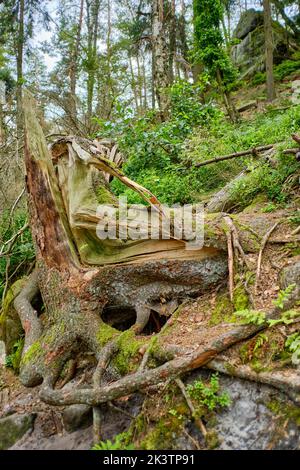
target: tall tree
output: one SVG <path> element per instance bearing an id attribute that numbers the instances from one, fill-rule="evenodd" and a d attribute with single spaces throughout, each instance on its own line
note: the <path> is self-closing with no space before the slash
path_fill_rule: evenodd
<path id="1" fill-rule="evenodd" d="M 24 28 L 25 6 L 25 0 L 19 0 L 18 5 L 18 23 L 17 46 L 17 53 L 16 57 L 17 65 L 17 85 L 16 89 L 17 109 L 17 131 L 19 136 L 21 135 L 23 127 L 22 106 L 22 98 L 23 76 L 23 65 L 24 43 Z"/>
<path id="2" fill-rule="evenodd" d="M 274 100 L 276 96 L 275 90 L 275 86 L 273 66 L 273 53 L 274 49 L 273 40 L 272 19 L 271 12 L 270 0 L 263 0 L 264 12 L 264 18 L 265 40 L 266 67 L 266 74 L 267 84 L 266 82 L 267 90 L 267 98 L 270 102 Z"/>

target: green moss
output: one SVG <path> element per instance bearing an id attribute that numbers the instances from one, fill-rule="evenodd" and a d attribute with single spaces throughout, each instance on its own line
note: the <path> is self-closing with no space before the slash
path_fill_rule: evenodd
<path id="1" fill-rule="evenodd" d="M 234 290 L 233 303 L 235 311 L 240 311 L 248 309 L 249 305 L 249 298 L 247 293 L 245 290 L 243 283 L 240 280 L 236 285 Z"/>
<path id="2" fill-rule="evenodd" d="M 236 321 L 234 314 L 234 309 L 232 304 L 227 293 L 223 293 L 218 295 L 216 305 L 212 312 L 209 324 L 212 326 L 222 323 L 231 323 Z"/>
<path id="3" fill-rule="evenodd" d="M 145 341 L 141 339 L 137 339 L 134 332 L 131 330 L 127 330 L 119 336 L 118 341 L 119 349 L 118 353 L 113 360 L 113 364 L 119 372 L 123 375 L 127 374 L 135 369 L 138 363 L 138 353 Z"/>
<path id="4" fill-rule="evenodd" d="M 101 326 L 96 336 L 100 346 L 104 347 L 108 342 L 112 340 L 112 338 L 118 334 L 118 331 L 114 328 L 110 326 L 103 322 L 102 321 Z"/>
<path id="5" fill-rule="evenodd" d="M 174 416 L 164 417 L 156 423 L 154 427 L 150 430 L 140 443 L 140 449 L 145 450 L 159 450 L 174 449 L 174 443 L 180 432 L 182 428 L 182 423 L 180 419 Z"/>
<path id="6" fill-rule="evenodd" d="M 283 401 L 283 400 L 278 399 L 274 399 L 267 403 L 266 405 L 268 409 L 278 416 L 282 417 L 282 420 L 285 421 L 288 419 L 295 423 L 299 428 L 300 426 L 300 407 Z"/>
<path id="7" fill-rule="evenodd" d="M 115 199 L 114 197 L 109 190 L 102 185 L 100 185 L 96 190 L 96 194 L 98 203 L 101 204 L 113 204 L 115 203 Z"/>
<path id="8" fill-rule="evenodd" d="M 208 449 L 213 450 L 217 448 L 220 444 L 219 438 L 217 433 L 216 430 L 209 430 L 205 438 L 206 444 L 208 448 Z"/>
<path id="9" fill-rule="evenodd" d="M 23 365 L 27 364 L 32 361 L 43 356 L 44 355 L 44 351 L 42 347 L 41 342 L 38 340 L 30 346 L 30 347 L 26 352 L 23 357 L 21 362 L 22 362 Z"/>

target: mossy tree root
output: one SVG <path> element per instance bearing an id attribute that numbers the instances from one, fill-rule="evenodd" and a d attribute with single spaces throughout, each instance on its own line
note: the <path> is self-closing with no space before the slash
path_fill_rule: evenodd
<path id="1" fill-rule="evenodd" d="M 298 369 L 291 369 L 267 371 L 256 372 L 249 365 L 239 365 L 237 366 L 227 361 L 220 358 L 216 358 L 209 363 L 208 363 L 206 367 L 217 372 L 234 377 L 262 384 L 269 385 L 283 392 L 298 405 L 300 404 L 300 374 Z"/>
<path id="2" fill-rule="evenodd" d="M 262 325 L 258 326 L 254 325 L 241 325 L 221 335 L 216 339 L 208 341 L 206 345 L 191 352 L 174 358 L 168 361 L 159 367 L 145 371 L 139 370 L 135 373 L 124 377 L 111 384 L 101 387 L 97 386 L 92 389 L 62 390 L 57 390 L 45 383 L 43 385 L 40 392 L 41 398 L 49 404 L 63 406 L 63 405 L 86 404 L 96 407 L 104 403 L 120 398 L 133 392 L 157 385 L 168 380 L 174 380 L 183 374 L 190 371 L 204 366 L 209 363 L 219 354 L 237 343 L 247 339 L 255 335 L 260 331 L 268 327 L 267 321 Z M 284 310 L 290 309 L 300 297 L 300 286 L 292 293 L 286 301 L 283 309 L 276 307 L 267 315 L 267 319 L 279 318 Z M 169 354 L 167 350 L 167 346 L 165 344 L 166 354 Z M 108 352 L 112 351 L 110 346 Z M 102 365 L 99 370 L 103 370 Z"/>
<path id="3" fill-rule="evenodd" d="M 31 347 L 33 343 L 37 341 L 40 337 L 42 333 L 42 325 L 41 321 L 38 317 L 38 312 L 32 307 L 32 302 L 39 293 L 38 276 L 37 270 L 35 270 L 30 276 L 26 284 L 18 296 L 14 299 L 14 306 L 18 314 L 23 328 L 25 333 L 25 342 L 23 352 L 23 356 L 30 347 Z"/>

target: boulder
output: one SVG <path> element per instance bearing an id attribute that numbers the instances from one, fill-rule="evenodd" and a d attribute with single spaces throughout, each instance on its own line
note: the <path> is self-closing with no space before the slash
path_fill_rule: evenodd
<path id="1" fill-rule="evenodd" d="M 0 450 L 4 450 L 8 449 L 24 436 L 25 433 L 33 428 L 36 415 L 34 414 L 25 414 L 21 415 L 17 414 L 14 414 L 1 419 L 0 420 Z"/>
<path id="2" fill-rule="evenodd" d="M 280 274 L 280 285 L 281 289 L 285 289 L 289 286 L 295 284 L 299 287 L 300 285 L 300 261 L 298 258 L 296 261 L 290 264 L 284 268 L 283 269 Z"/>
<path id="3" fill-rule="evenodd" d="M 64 410 L 62 418 L 63 418 L 63 424 L 66 431 L 70 433 L 90 426 L 93 421 L 92 412 L 92 408 L 87 405 L 73 405 L 68 407 Z"/>
<path id="4" fill-rule="evenodd" d="M 259 26 L 264 25 L 264 17 L 263 12 L 254 10 L 255 9 L 249 9 L 242 14 L 239 21 L 237 26 L 233 34 L 234 37 L 238 39 L 244 39 L 250 32 L 254 30 Z"/>

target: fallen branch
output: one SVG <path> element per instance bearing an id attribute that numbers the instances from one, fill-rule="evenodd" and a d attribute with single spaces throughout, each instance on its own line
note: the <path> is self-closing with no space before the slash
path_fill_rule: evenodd
<path id="1" fill-rule="evenodd" d="M 233 248 L 232 231 L 230 226 L 229 225 L 229 230 L 226 230 L 227 245 L 228 255 L 228 260 L 229 280 L 229 290 L 230 298 L 231 302 L 233 302 L 234 294 L 234 255 Z M 225 217 L 224 220 L 228 227 L 228 220 L 226 223 L 226 219 L 229 219 Z"/>
<path id="2" fill-rule="evenodd" d="M 218 157 L 202 162 L 196 163 L 194 166 L 197 168 L 205 166 L 211 164 L 232 159 L 250 155 L 256 156 L 260 153 L 274 148 L 274 147 L 273 143 L 272 145 L 268 145 L 255 148 L 249 149 L 245 151 L 238 152 L 223 156 Z"/>

